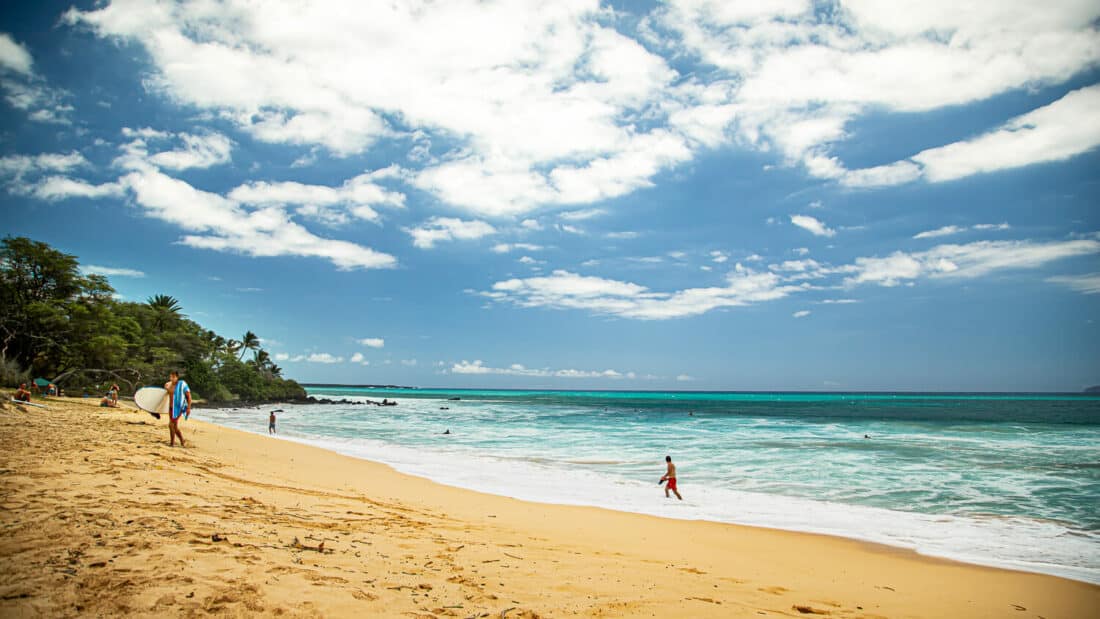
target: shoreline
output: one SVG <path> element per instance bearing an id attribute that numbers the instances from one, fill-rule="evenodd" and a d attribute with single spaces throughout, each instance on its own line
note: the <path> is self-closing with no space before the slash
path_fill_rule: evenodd
<path id="1" fill-rule="evenodd" d="M 881 541 L 866 535 L 862 536 L 855 532 L 839 532 L 821 529 L 817 530 L 768 523 L 740 521 L 630 509 L 624 506 L 609 506 L 586 501 L 571 502 L 567 500 L 527 496 L 515 496 L 504 491 L 472 487 L 453 482 L 430 473 L 408 470 L 398 463 L 343 451 L 338 444 L 327 443 L 323 438 L 309 438 L 281 435 L 276 435 L 271 438 L 322 450 L 357 460 L 385 466 L 396 473 L 451 488 L 497 497 L 549 506 L 562 506 L 598 509 L 612 512 L 688 522 L 698 522 L 826 537 L 879 546 L 892 551 L 907 552 L 923 558 L 953 562 L 967 565 L 1061 578 L 1099 587 L 1100 582 L 1090 580 L 1077 568 L 1056 564 L 1031 564 L 1021 561 L 975 556 L 958 553 L 954 556 L 925 551 L 915 546 L 905 546 L 887 541 Z M 954 516 L 916 512 L 904 512 L 878 507 L 846 505 L 842 507 L 878 512 L 885 516 L 900 514 L 932 519 L 959 518 Z M 262 429 L 248 430 L 206 421 L 222 428 L 261 437 L 267 436 Z M 810 499 L 781 497 L 794 501 L 817 503 Z M 1050 568 L 1044 571 L 1035 565 Z M 1013 517 L 996 517 L 1006 519 Z"/>
<path id="2" fill-rule="evenodd" d="M 133 409 L 102 409 L 84 402 L 50 399 L 50 411 L 0 411 L 0 439 L 12 447 L 0 455 L 4 536 L 0 541 L 0 612 L 29 614 L 136 613 L 169 617 L 198 612 L 275 614 L 469 616 L 506 611 L 508 616 L 735 616 L 827 614 L 850 616 L 1084 616 L 1100 605 L 1100 587 L 1059 577 L 972 565 L 872 543 L 822 535 L 702 521 L 677 520 L 600 508 L 533 503 L 444 485 L 398 472 L 386 465 L 287 440 L 271 441 L 252 433 L 194 420 L 182 424 L 189 448 L 168 449 L 165 424 Z M 164 579 L 163 571 L 184 575 L 182 583 Z"/>

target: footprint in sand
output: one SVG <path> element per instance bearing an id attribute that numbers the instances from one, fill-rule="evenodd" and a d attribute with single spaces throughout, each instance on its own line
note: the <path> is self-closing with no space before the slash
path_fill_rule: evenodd
<path id="1" fill-rule="evenodd" d="M 809 614 L 826 615 L 830 614 L 830 611 L 816 608 L 808 605 L 801 605 L 797 604 L 792 606 L 792 608 L 800 613 L 805 614 Z"/>

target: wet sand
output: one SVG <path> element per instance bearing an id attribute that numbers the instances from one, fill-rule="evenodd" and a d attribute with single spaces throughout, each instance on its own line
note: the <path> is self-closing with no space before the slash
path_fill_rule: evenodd
<path id="1" fill-rule="evenodd" d="M 92 400 L 50 399 L 47 410 L 0 406 L 0 616 L 142 615 L 457 617 L 759 617 L 763 616 L 1072 618 L 1096 616 L 1100 605 L 1100 587 L 1054 577 L 973 566 L 845 539 L 713 523 L 671 520 L 591 508 L 536 504 L 448 487 L 395 472 L 387 466 L 192 420 L 181 423 L 188 448 L 169 448 L 166 422 L 132 409 L 101 409 Z M 266 413 L 259 411 L 256 427 L 266 427 Z"/>

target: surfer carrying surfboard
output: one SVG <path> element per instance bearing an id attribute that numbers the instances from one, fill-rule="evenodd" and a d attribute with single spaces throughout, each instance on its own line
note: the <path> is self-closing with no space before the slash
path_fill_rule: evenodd
<path id="1" fill-rule="evenodd" d="M 178 428 L 179 417 L 189 418 L 192 403 L 191 392 L 187 382 L 181 379 L 178 371 L 174 370 L 170 374 L 170 380 L 165 386 L 169 394 L 169 407 L 170 417 L 169 421 L 170 437 L 170 446 L 174 446 L 176 436 L 180 441 L 181 447 L 185 446 L 184 439 Z"/>

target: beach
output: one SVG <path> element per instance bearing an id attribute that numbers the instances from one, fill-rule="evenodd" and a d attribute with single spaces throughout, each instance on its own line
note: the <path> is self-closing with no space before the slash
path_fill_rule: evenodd
<path id="1" fill-rule="evenodd" d="M 369 461 L 193 420 L 181 423 L 188 448 L 168 448 L 166 422 L 129 408 L 102 409 L 93 400 L 49 399 L 48 410 L 5 407 L 0 412 L 0 527 L 0 616 L 142 615 L 155 616 L 221 615 L 471 617 L 645 616 L 666 617 L 840 616 L 845 617 L 1089 617 L 1100 607 L 1100 587 L 1058 577 L 969 565 L 855 540 L 701 521 L 676 520 L 595 508 L 540 504 L 440 485 Z"/>

